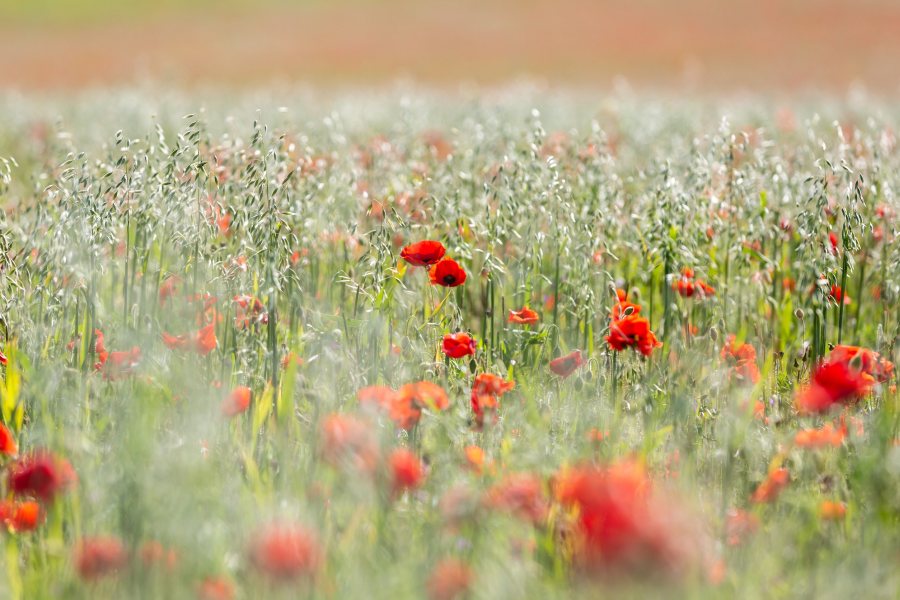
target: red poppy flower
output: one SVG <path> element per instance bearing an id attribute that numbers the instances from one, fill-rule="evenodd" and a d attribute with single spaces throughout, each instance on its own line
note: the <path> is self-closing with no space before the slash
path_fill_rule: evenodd
<path id="1" fill-rule="evenodd" d="M 300 526 L 287 524 L 270 525 L 258 533 L 251 542 L 249 553 L 252 564 L 260 571 L 272 579 L 286 581 L 311 576 L 316 572 L 321 561 L 320 549 L 316 537 L 308 530 Z"/>
<path id="2" fill-rule="evenodd" d="M 508 391 L 514 388 L 515 384 L 513 381 L 508 381 L 499 376 L 488 373 L 482 373 L 476 376 L 471 393 L 471 405 L 475 416 L 476 426 L 480 428 L 483 424 L 485 414 L 489 412 L 495 413 L 499 403 L 499 398 Z"/>
<path id="3" fill-rule="evenodd" d="M 455 260 L 448 258 L 443 258 L 431 267 L 429 274 L 430 280 L 433 285 L 438 285 L 446 287 L 456 287 L 462 285 L 466 279 L 466 273 Z"/>
<path id="4" fill-rule="evenodd" d="M 427 583 L 427 595 L 429 600 L 457 600 L 467 597 L 473 583 L 473 576 L 470 568 L 464 563 L 456 559 L 450 558 L 441 561 L 434 567 Z"/>
<path id="5" fill-rule="evenodd" d="M 567 355 L 559 357 L 549 362 L 549 367 L 552 372 L 564 378 L 569 376 L 577 369 L 584 365 L 586 361 L 583 358 L 580 350 L 575 350 Z"/>
<path id="6" fill-rule="evenodd" d="M 421 267 L 433 265 L 437 263 L 444 257 L 446 250 L 442 243 L 436 241 L 426 240 L 409 245 L 402 249 L 400 256 L 411 265 Z"/>
<path id="7" fill-rule="evenodd" d="M 32 531 L 40 525 L 44 518 L 44 513 L 40 505 L 36 502 L 32 501 L 16 502 L 7 500 L 0 503 L 0 521 L 10 529 L 15 532 L 23 532 Z"/>
<path id="8" fill-rule="evenodd" d="M 361 405 L 365 406 L 369 405 L 381 408 L 389 407 L 391 403 L 397 394 L 396 390 L 386 386 L 376 385 L 360 388 L 357 392 L 357 397 Z"/>
<path id="9" fill-rule="evenodd" d="M 373 473 L 379 459 L 379 447 L 370 426 L 366 421 L 351 415 L 333 414 L 328 416 L 323 420 L 321 428 L 321 451 L 324 461 L 336 467 L 349 467 L 357 471 L 369 473 Z"/>
<path id="10" fill-rule="evenodd" d="M 844 345 L 836 345 L 828 356 L 828 362 L 842 362 L 851 368 L 855 368 L 879 383 L 883 383 L 887 381 L 893 376 L 894 364 L 872 350 L 863 347 Z"/>
<path id="11" fill-rule="evenodd" d="M 510 323 L 521 324 L 532 324 L 538 322 L 539 318 L 538 314 L 534 311 L 526 306 L 518 311 L 510 310 L 508 320 Z"/>
<path id="12" fill-rule="evenodd" d="M 237 386 L 232 391 L 223 401 L 221 407 L 222 414 L 227 417 L 233 417 L 248 410 L 251 400 L 251 391 L 249 387 L 243 386 Z"/>
<path id="13" fill-rule="evenodd" d="M 820 364 L 815 370 L 811 383 L 797 393 L 795 402 L 798 409 L 801 413 L 820 413 L 828 411 L 833 405 L 853 403 L 869 393 L 872 382 L 871 378 L 857 369 L 849 367 L 845 362 L 833 361 Z"/>
<path id="14" fill-rule="evenodd" d="M 457 359 L 466 356 L 475 354 L 477 345 L 475 340 L 468 334 L 463 332 L 452 334 L 448 334 L 443 337 L 442 348 L 444 353 L 451 358 Z"/>
<path id="15" fill-rule="evenodd" d="M 248 295 L 237 295 L 232 299 L 236 305 L 235 326 L 239 329 L 244 329 L 251 325 L 264 324 L 268 324 L 268 315 L 263 304 L 258 298 Z"/>
<path id="16" fill-rule="evenodd" d="M 4 366 L 8 364 L 8 360 L 6 355 L 4 354 L 2 350 L 0 350 L 0 365 Z"/>
<path id="17" fill-rule="evenodd" d="M 10 431 L 4 424 L 0 423 L 0 454 L 4 454 L 12 456 L 18 453 L 18 447 L 14 437 Z"/>
<path id="18" fill-rule="evenodd" d="M 196 332 L 193 342 L 195 351 L 202 356 L 208 355 L 217 345 L 217 340 L 214 328 L 214 324 L 210 323 Z"/>
<path id="19" fill-rule="evenodd" d="M 440 411 L 445 410 L 449 405 L 449 399 L 445 391 L 438 385 L 432 382 L 426 381 L 417 382 L 406 384 L 398 390 L 398 396 L 403 400 L 417 407 Z"/>
<path id="20" fill-rule="evenodd" d="M 104 335 L 101 330 L 95 329 L 94 333 L 95 339 L 95 353 L 98 362 L 94 364 L 94 369 L 98 370 L 106 363 L 109 354 L 105 347 L 104 339 Z"/>
<path id="21" fill-rule="evenodd" d="M 424 478 L 424 469 L 420 460 L 415 454 L 406 449 L 401 448 L 395 450 L 389 458 L 393 493 L 396 494 L 405 490 L 413 489 L 419 486 Z"/>
<path id="22" fill-rule="evenodd" d="M 124 546 L 117 538 L 106 536 L 87 538 L 80 541 L 75 547 L 73 561 L 76 569 L 83 580 L 94 580 L 114 573 L 125 566 L 129 560 Z"/>
<path id="23" fill-rule="evenodd" d="M 790 480 L 790 476 L 789 471 L 785 468 L 778 468 L 771 472 L 763 482 L 761 482 L 751 496 L 751 501 L 755 503 L 766 503 L 774 501 L 787 486 Z"/>
<path id="24" fill-rule="evenodd" d="M 650 325 L 648 320 L 635 314 L 631 314 L 621 319 L 615 320 L 610 323 L 610 331 L 606 339 L 611 348 L 617 351 L 621 351 L 628 347 L 637 348 L 642 355 L 649 356 L 653 349 L 662 345 L 650 329 Z"/>
<path id="25" fill-rule="evenodd" d="M 851 304 L 851 298 L 845 294 L 840 286 L 835 284 L 831 286 L 829 293 L 829 298 L 833 300 L 839 304 L 843 301 L 844 305 L 848 305 Z"/>
<path id="26" fill-rule="evenodd" d="M 794 441 L 797 447 L 808 449 L 819 449 L 827 447 L 840 447 L 846 437 L 847 433 L 846 425 L 843 422 L 840 427 L 836 428 L 833 424 L 827 423 L 820 428 L 814 429 L 806 429 L 797 432 Z"/>
<path id="27" fill-rule="evenodd" d="M 76 479 L 74 472 L 66 460 L 54 456 L 44 451 L 38 451 L 24 457 L 17 462 L 10 466 L 8 476 L 8 488 L 16 496 L 30 496 L 45 502 L 52 502 L 57 495 L 71 485 Z"/>
<path id="28" fill-rule="evenodd" d="M 563 471 L 555 478 L 555 495 L 562 504 L 578 508 L 576 528 L 576 558 L 583 567 L 604 571 L 611 569 L 645 569 L 649 565 L 675 572 L 683 571 L 685 567 L 702 558 L 702 535 L 698 534 L 690 519 L 671 498 L 662 497 L 654 488 L 643 466 L 632 460 L 624 460 L 606 467 L 584 465 Z"/>
<path id="29" fill-rule="evenodd" d="M 759 379 L 760 375 L 756 360 L 757 357 L 755 349 L 751 344 L 747 343 L 737 344 L 735 335 L 732 334 L 728 336 L 719 356 L 732 368 L 728 375 L 737 379 L 738 381 L 755 384 Z"/>
<path id="30" fill-rule="evenodd" d="M 141 351 L 139 347 L 135 346 L 130 350 L 126 351 L 114 351 L 108 353 L 108 357 L 103 367 L 103 374 L 104 378 L 113 380 L 122 378 L 133 373 L 135 367 L 139 364 L 141 356 Z"/>

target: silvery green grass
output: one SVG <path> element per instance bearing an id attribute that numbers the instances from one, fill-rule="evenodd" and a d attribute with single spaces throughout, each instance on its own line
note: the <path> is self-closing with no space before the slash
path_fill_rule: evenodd
<path id="1" fill-rule="evenodd" d="M 445 95 L 414 89 L 368 94 L 317 94 L 293 90 L 232 98 L 122 91 L 60 99 L 9 95 L 1 98 L 0 345 L 2 352 L 1 598 L 391 598 L 746 597 L 894 598 L 900 586 L 900 416 L 893 364 L 900 325 L 900 247 L 897 240 L 900 114 L 895 106 L 859 95 L 833 100 L 681 99 L 632 94 L 551 93 L 527 89 Z"/>

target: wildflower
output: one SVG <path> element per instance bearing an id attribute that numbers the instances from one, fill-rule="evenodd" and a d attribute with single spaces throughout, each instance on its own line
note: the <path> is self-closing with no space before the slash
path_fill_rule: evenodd
<path id="1" fill-rule="evenodd" d="M 456 359 L 475 354 L 477 345 L 476 341 L 467 333 L 459 332 L 461 333 L 448 334 L 443 337 L 442 348 L 444 354 L 451 358 Z"/>
<path id="2" fill-rule="evenodd" d="M 354 416 L 338 414 L 331 414 L 324 419 L 321 428 L 321 452 L 325 461 L 335 467 L 348 466 L 355 470 L 369 473 L 373 472 L 378 461 L 379 449 L 375 438 L 368 423 Z"/>
<path id="3" fill-rule="evenodd" d="M 223 577 L 207 577 L 197 586 L 196 595 L 198 600 L 233 600 L 235 596 L 234 585 L 227 579 Z"/>
<path id="4" fill-rule="evenodd" d="M 105 347 L 104 335 L 102 331 L 98 329 L 94 329 L 95 343 L 95 354 L 97 358 L 97 362 L 94 366 L 94 370 L 99 370 L 106 363 L 109 354 Z"/>
<path id="5" fill-rule="evenodd" d="M 879 354 L 867 348 L 847 345 L 836 345 L 828 356 L 829 362 L 841 362 L 852 368 L 856 368 L 876 382 L 883 383 L 889 380 L 893 375 L 894 365 Z"/>
<path id="6" fill-rule="evenodd" d="M 12 456 L 16 455 L 18 451 L 18 447 L 12 432 L 2 423 L 0 423 L 0 454 Z"/>
<path id="7" fill-rule="evenodd" d="M 839 304 L 843 301 L 843 304 L 848 305 L 852 302 L 850 297 L 844 294 L 842 288 L 838 285 L 835 284 L 831 286 L 828 297 L 832 300 Z"/>
<path id="8" fill-rule="evenodd" d="M 808 449 L 818 449 L 828 447 L 840 447 L 846 437 L 847 433 L 846 425 L 842 424 L 839 428 L 835 428 L 833 424 L 829 423 L 817 429 L 807 429 L 798 431 L 795 437 L 794 442 L 798 447 Z"/>
<path id="9" fill-rule="evenodd" d="M 747 537 L 758 529 L 759 525 L 759 519 L 753 514 L 741 509 L 730 510 L 727 516 L 726 525 L 726 538 L 729 546 L 736 546 L 741 544 Z"/>
<path id="10" fill-rule="evenodd" d="M 444 257 L 446 250 L 442 243 L 436 241 L 426 240 L 409 245 L 402 249 L 400 256 L 411 265 L 421 267 L 430 266 L 436 264 Z"/>
<path id="11" fill-rule="evenodd" d="M 176 350 L 192 350 L 202 356 L 208 355 L 217 345 L 217 340 L 214 327 L 214 322 L 202 327 L 196 332 L 190 336 L 184 335 L 172 335 L 165 332 L 162 333 L 163 342 L 169 349 Z"/>
<path id="12" fill-rule="evenodd" d="M 838 521 L 843 519 L 846 515 L 847 509 L 844 503 L 836 501 L 824 500 L 819 507 L 819 513 L 822 520 Z"/>
<path id="13" fill-rule="evenodd" d="M 650 325 L 648 320 L 635 314 L 631 314 L 620 319 L 612 321 L 610 325 L 610 332 L 606 339 L 611 348 L 617 351 L 621 351 L 628 347 L 637 348 L 642 355 L 649 356 L 653 349 L 662 345 L 650 329 Z"/>
<path id="14" fill-rule="evenodd" d="M 446 410 L 449 405 L 449 399 L 445 391 L 438 385 L 432 382 L 426 381 L 405 384 L 399 389 L 397 395 L 401 400 L 419 408 L 428 408 L 432 410 L 441 411 Z"/>
<path id="15" fill-rule="evenodd" d="M 394 450 L 390 457 L 390 466 L 392 486 L 393 493 L 396 494 L 405 490 L 410 490 L 419 486 L 424 478 L 424 470 L 421 462 L 415 454 L 406 449 L 401 448 Z"/>
<path id="16" fill-rule="evenodd" d="M 466 273 L 455 260 L 448 258 L 443 258 L 432 266 L 429 272 L 430 281 L 434 285 L 438 285 L 446 287 L 456 287 L 462 285 L 466 279 Z"/>
<path id="17" fill-rule="evenodd" d="M 456 600 L 466 597 L 472 587 L 473 576 L 468 566 L 457 559 L 448 558 L 440 561 L 433 569 L 427 583 L 427 595 L 430 600 Z"/>
<path id="18" fill-rule="evenodd" d="M 720 355 L 723 361 L 731 367 L 730 375 L 741 381 L 755 384 L 759 379 L 760 375 L 756 360 L 757 356 L 754 347 L 748 343 L 737 344 L 736 335 L 732 334 L 727 337 L 725 344 L 722 349 Z"/>
<path id="19" fill-rule="evenodd" d="M 251 399 L 251 391 L 249 387 L 245 386 L 237 386 L 232 391 L 224 400 L 221 405 L 222 414 L 227 417 L 233 417 L 246 411 L 250 405 Z"/>
<path id="20" fill-rule="evenodd" d="M 483 424 L 485 414 L 489 412 L 494 414 L 499 404 L 499 398 L 514 387 L 515 383 L 489 373 L 482 373 L 476 376 L 471 393 L 471 404 L 475 417 L 476 426 L 481 427 Z"/>
<path id="21" fill-rule="evenodd" d="M 577 349 L 567 355 L 559 357 L 550 361 L 549 366 L 550 370 L 557 375 L 564 378 L 569 376 L 576 370 L 586 363 L 582 356 L 581 351 Z"/>
<path id="22" fill-rule="evenodd" d="M 244 329 L 252 325 L 268 323 L 268 315 L 263 304 L 258 298 L 246 294 L 234 296 L 233 300 L 236 306 L 235 327 L 239 329 Z"/>
<path id="23" fill-rule="evenodd" d="M 613 320 L 617 320 L 630 315 L 639 313 L 641 309 L 640 305 L 628 301 L 626 292 L 622 289 L 616 289 L 616 296 L 617 300 L 612 308 L 610 318 Z"/>
<path id="24" fill-rule="evenodd" d="M 39 504 L 34 501 L 28 501 L 18 502 L 7 500 L 0 503 L 0 521 L 14 532 L 25 532 L 32 531 L 40 525 L 44 518 L 44 512 Z"/>
<path id="25" fill-rule="evenodd" d="M 526 306 L 518 311 L 510 310 L 508 320 L 508 322 L 516 324 L 531 324 L 539 322 L 539 315 L 534 311 Z"/>
<path id="26" fill-rule="evenodd" d="M 507 475 L 505 478 L 488 490 L 486 500 L 487 505 L 493 508 L 509 511 L 535 524 L 539 523 L 547 517 L 548 505 L 545 497 L 541 480 L 535 475 L 521 473 Z"/>
<path id="27" fill-rule="evenodd" d="M 15 496 L 30 496 L 48 503 L 53 501 L 58 494 L 66 489 L 75 482 L 76 478 L 74 472 L 68 462 L 45 451 L 36 451 L 22 458 L 17 462 L 10 466 L 8 476 L 8 488 Z"/>
<path id="28" fill-rule="evenodd" d="M 829 361 L 821 364 L 815 369 L 811 383 L 798 392 L 795 402 L 799 412 L 807 414 L 827 412 L 834 405 L 851 403 L 858 400 L 869 392 L 871 383 L 859 370 L 849 367 L 846 363 L 837 361 L 833 362 Z"/>
<path id="29" fill-rule="evenodd" d="M 564 470 L 555 478 L 555 494 L 560 503 L 577 509 L 575 550 L 577 558 L 583 567 L 602 572 L 612 569 L 635 569 L 651 564 L 671 572 L 678 572 L 698 559 L 703 536 L 681 512 L 677 504 L 657 493 L 643 466 L 634 460 L 624 460 L 605 467 L 586 465 Z"/>
<path id="30" fill-rule="evenodd" d="M 755 503 L 769 503 L 774 501 L 788 485 L 790 480 L 790 476 L 789 471 L 785 468 L 777 468 L 769 473 L 766 479 L 758 485 L 751 497 L 751 501 Z"/>
<path id="31" fill-rule="evenodd" d="M 2 350 L 0 350 L 0 365 L 4 366 L 8 364 L 8 360 L 6 355 L 4 354 Z"/>
<path id="32" fill-rule="evenodd" d="M 78 574 L 85 580 L 94 580 L 114 573 L 126 565 L 128 560 L 127 553 L 123 545 L 117 538 L 109 536 L 102 536 L 82 539 L 75 547 L 73 561 Z"/>
<path id="33" fill-rule="evenodd" d="M 108 357 L 103 366 L 103 372 L 104 378 L 113 380 L 121 378 L 131 374 L 140 361 L 141 355 L 141 351 L 139 347 L 135 346 L 127 351 L 114 351 L 108 353 Z"/>
<path id="34" fill-rule="evenodd" d="M 321 561 L 320 550 L 315 536 L 305 528 L 289 524 L 275 524 L 267 527 L 256 534 L 250 544 L 249 553 L 252 564 L 261 572 L 275 580 L 288 581 L 314 575 Z"/>

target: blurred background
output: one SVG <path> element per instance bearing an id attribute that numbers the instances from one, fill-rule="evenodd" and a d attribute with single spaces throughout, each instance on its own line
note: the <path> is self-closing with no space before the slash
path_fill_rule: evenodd
<path id="1" fill-rule="evenodd" d="M 853 84 L 892 94 L 900 90 L 900 1 L 889 0 L 433 0 L 0 0 L 0 90 L 59 90 L 151 81 L 187 86 L 206 84 L 245 86 L 274 82 L 306 82 L 319 85 L 378 84 L 404 79 L 431 84 L 502 83 L 525 77 L 552 84 L 608 86 L 622 77 L 634 86 L 751 91 L 813 89 L 844 89 Z"/>

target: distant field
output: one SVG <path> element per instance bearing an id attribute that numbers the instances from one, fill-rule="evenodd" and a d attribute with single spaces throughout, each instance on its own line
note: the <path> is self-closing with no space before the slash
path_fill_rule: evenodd
<path id="1" fill-rule="evenodd" d="M 553 82 L 608 84 L 620 74 L 637 84 L 759 90 L 767 87 L 790 90 L 812 86 L 843 88 L 856 80 L 880 90 L 897 90 L 900 54 L 900 4 L 881 1 L 813 0 L 716 2 L 712 0 L 619 2 L 576 0 L 553 2 L 412 2 L 403 0 L 288 3 L 273 0 L 257 4 L 238 0 L 189 2 L 13 2 L 6 0 L 0 5 L 4 18 L 0 28 L 0 85 L 38 89 L 78 87 L 150 79 L 182 84 L 212 81 L 242 84 L 301 79 L 318 83 L 383 82 L 403 75 L 435 83 L 466 81 L 494 82 L 527 74 Z"/>

